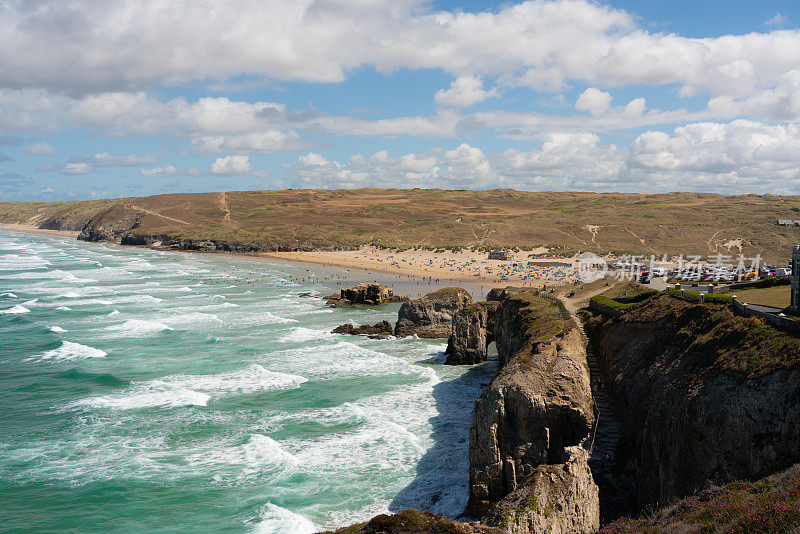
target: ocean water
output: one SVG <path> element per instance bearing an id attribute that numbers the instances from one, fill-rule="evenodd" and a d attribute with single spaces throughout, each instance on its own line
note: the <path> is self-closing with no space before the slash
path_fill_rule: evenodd
<path id="1" fill-rule="evenodd" d="M 0 530 L 7 532 L 246 532 L 304 533 L 346 525 L 388 510 L 417 507 L 455 518 L 464 508 L 467 496 L 467 444 L 472 405 L 494 372 L 491 363 L 469 368 L 442 366 L 444 342 L 417 339 L 379 340 L 328 334 L 332 328 L 350 320 L 358 324 L 396 320 L 397 304 L 371 309 L 327 309 L 321 299 L 299 297 L 302 292 L 322 295 L 334 292 L 340 284 L 359 281 L 357 274 L 243 258 L 170 252 L 79 242 L 65 237 L 0 231 Z"/>

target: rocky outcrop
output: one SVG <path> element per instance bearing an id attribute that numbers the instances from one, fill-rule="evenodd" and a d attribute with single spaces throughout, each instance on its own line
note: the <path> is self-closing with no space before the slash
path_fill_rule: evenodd
<path id="1" fill-rule="evenodd" d="M 441 517 L 429 512 L 423 512 L 411 509 L 407 509 L 395 514 L 382 514 L 375 517 L 365 523 L 349 526 L 335 531 L 336 534 L 505 534 L 506 530 L 472 523 L 465 523 L 455 522 Z"/>
<path id="2" fill-rule="evenodd" d="M 419 299 L 406 302 L 400 308 L 394 332 L 397 337 L 416 335 L 422 338 L 448 338 L 452 331 L 452 318 L 460 310 L 471 304 L 473 300 L 469 292 L 461 288 L 449 287 L 428 294 Z"/>
<path id="3" fill-rule="evenodd" d="M 127 244 L 129 243 L 122 243 L 131 230 L 138 227 L 144 215 L 145 214 L 127 209 L 121 205 L 116 205 L 98 214 L 86 223 L 78 237 L 79 240 L 97 242 L 97 241 Z"/>
<path id="4" fill-rule="evenodd" d="M 474 303 L 456 312 L 452 319 L 452 330 L 445 353 L 447 357 L 445 364 L 454 365 L 476 364 L 487 360 L 487 347 L 494 339 L 494 318 L 499 302 L 492 301 Z"/>
<path id="5" fill-rule="evenodd" d="M 394 295 L 392 288 L 385 287 L 376 283 L 361 283 L 349 288 L 340 289 L 340 294 L 328 297 L 326 305 L 330 307 L 337 307 L 353 305 L 376 305 L 385 304 L 391 302 L 399 302 L 407 300 L 406 298 Z"/>
<path id="6" fill-rule="evenodd" d="M 588 452 L 581 446 L 566 448 L 564 462 L 559 464 L 547 464 L 536 467 L 524 484 L 497 503 L 485 516 L 484 521 L 501 527 L 511 534 L 539 534 L 596 533 L 600 528 L 598 488 L 593 481 L 591 471 L 588 465 Z"/>
<path id="7" fill-rule="evenodd" d="M 583 338 L 572 322 L 564 317 L 558 305 L 527 292 L 510 295 L 497 307 L 495 333 L 501 369 L 474 405 L 469 451 L 470 473 L 470 492 L 467 515 L 480 518 L 493 505 L 516 490 L 544 464 L 560 464 L 563 460 L 566 448 L 580 444 L 588 434 L 593 421 L 593 404 Z M 593 508 L 598 503 L 594 502 L 586 505 Z"/>
<path id="8" fill-rule="evenodd" d="M 361 335 L 366 335 L 373 338 L 386 338 L 392 335 L 393 330 L 392 326 L 389 322 L 384 320 L 374 325 L 363 325 L 356 327 L 349 323 L 344 324 L 332 330 L 332 333 L 338 334 Z"/>
<path id="9" fill-rule="evenodd" d="M 586 323 L 609 392 L 615 401 L 626 451 L 620 463 L 627 465 L 636 488 L 634 493 L 638 507 L 668 502 L 702 489 L 736 480 L 763 477 L 800 460 L 800 338 L 734 315 L 728 306 L 693 304 L 662 296 L 616 318 L 596 316 Z"/>

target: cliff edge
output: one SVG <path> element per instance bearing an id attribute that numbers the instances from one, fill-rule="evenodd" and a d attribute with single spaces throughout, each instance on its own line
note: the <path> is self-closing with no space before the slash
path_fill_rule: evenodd
<path id="1" fill-rule="evenodd" d="M 583 336 L 573 322 L 556 303 L 537 297 L 533 291 L 508 291 L 499 305 L 495 317 L 495 336 L 501 368 L 475 404 L 469 450 L 470 472 L 470 492 L 467 515 L 481 518 L 498 502 L 510 496 L 511 501 L 527 499 L 532 494 L 551 495 L 552 511 L 563 510 L 564 516 L 554 513 L 539 517 L 536 507 L 516 511 L 515 522 L 500 525 L 512 532 L 595 532 L 599 527 L 598 491 L 588 467 L 586 454 L 567 451 L 581 444 L 589 433 L 593 422 L 593 404 Z M 495 524 L 503 514 L 496 512 L 485 517 Z M 565 478 L 555 473 L 569 473 Z M 567 463 L 571 470 L 563 469 Z"/>
<path id="2" fill-rule="evenodd" d="M 648 505 L 663 504 L 703 489 L 741 479 L 753 479 L 769 475 L 800 460 L 800 337 L 778 330 L 755 319 L 736 316 L 728 306 L 719 304 L 693 304 L 663 295 L 617 317 L 590 316 L 586 324 L 609 393 L 614 400 L 622 427 L 622 444 L 620 463 L 634 482 L 636 503 L 639 509 Z"/>

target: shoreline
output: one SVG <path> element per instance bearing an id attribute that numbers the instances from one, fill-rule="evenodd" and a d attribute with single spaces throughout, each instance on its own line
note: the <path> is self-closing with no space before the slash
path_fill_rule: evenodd
<path id="1" fill-rule="evenodd" d="M 134 248 L 175 252 L 185 252 L 244 258 L 288 264 L 297 267 L 307 267 L 314 266 L 318 269 L 332 269 L 342 273 L 335 279 L 341 282 L 375 282 L 395 289 L 397 294 L 415 298 L 444 287 L 453 286 L 462 287 L 481 300 L 493 287 L 504 287 L 512 285 L 520 287 L 562 287 L 570 285 L 576 279 L 574 267 L 570 265 L 571 259 L 537 257 L 531 261 L 525 252 L 517 253 L 507 260 L 490 260 L 485 252 L 468 250 L 456 252 L 450 251 L 410 250 L 401 252 L 373 247 L 363 247 L 357 250 L 344 251 L 280 252 L 263 252 L 251 253 L 165 249 L 135 244 Z M 0 230 L 4 230 L 53 235 L 75 238 L 80 234 L 76 231 L 38 229 L 34 225 L 11 224 L 0 224 Z M 112 245 L 116 243 L 98 242 Z"/>
<path id="2" fill-rule="evenodd" d="M 537 265 L 526 265 L 530 261 L 523 252 L 508 260 L 489 260 L 486 253 L 475 251 L 452 252 L 414 251 L 397 252 L 373 247 L 364 247 L 351 251 L 273 252 L 257 254 L 261 256 L 287 261 L 377 272 L 382 274 L 414 277 L 439 283 L 447 281 L 493 287 L 513 285 L 522 287 L 563 286 L 576 280 L 576 272 L 571 259 L 559 258 L 538 258 L 531 261 Z"/>
<path id="3" fill-rule="evenodd" d="M 79 231 L 59 230 L 45 229 L 39 228 L 33 225 L 8 223 L 0 223 L 0 230 L 5 230 L 35 233 L 40 233 L 54 235 L 59 235 L 76 238 L 80 233 Z"/>

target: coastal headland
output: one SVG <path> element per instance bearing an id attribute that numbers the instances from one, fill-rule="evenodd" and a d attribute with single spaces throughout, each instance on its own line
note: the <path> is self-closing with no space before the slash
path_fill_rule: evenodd
<path id="1" fill-rule="evenodd" d="M 513 249 L 521 251 L 525 260 L 568 258 L 580 251 L 621 254 L 660 255 L 759 254 L 767 261 L 784 260 L 798 238 L 799 228 L 775 225 L 775 220 L 794 219 L 800 207 L 800 197 L 768 195 L 726 195 L 703 193 L 652 194 L 571 192 L 524 192 L 504 189 L 487 191 L 449 191 L 437 189 L 363 189 L 330 191 L 312 190 L 258 191 L 179 194 L 68 202 L 0 202 L 0 224 L 22 224 L 41 229 L 79 231 L 82 239 L 188 250 L 252 253 L 275 252 L 341 252 L 373 247 L 383 250 L 447 251 Z M 336 260 L 340 263 L 352 261 L 346 256 Z"/>

